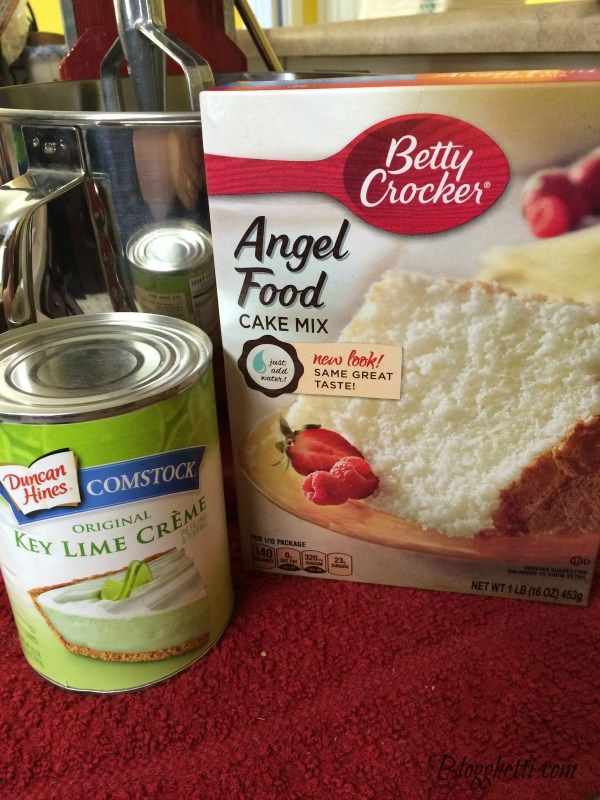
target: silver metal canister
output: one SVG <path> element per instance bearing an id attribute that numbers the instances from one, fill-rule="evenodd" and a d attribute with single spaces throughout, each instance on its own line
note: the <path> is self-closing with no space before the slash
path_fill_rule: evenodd
<path id="1" fill-rule="evenodd" d="M 230 617 L 233 600 L 229 566 L 218 434 L 211 364 L 212 347 L 207 335 L 188 322 L 144 313 L 109 313 L 52 320 L 0 335 L 0 563 L 25 655 L 33 668 L 54 683 L 70 689 L 107 692 L 137 688 L 164 679 L 201 657 L 221 635 Z"/>
<path id="2" fill-rule="evenodd" d="M 215 274 L 211 241 L 209 233 L 191 220 L 168 221 L 147 225 L 132 236 L 127 245 L 126 252 L 131 268 L 132 278 L 138 303 L 144 312 L 164 314 L 194 323 L 207 332 L 214 342 L 219 336 L 219 324 Z"/>
<path id="3" fill-rule="evenodd" d="M 125 246 L 147 226 L 170 228 L 173 223 L 187 225 L 190 220 L 202 230 L 209 228 L 208 205 L 204 183 L 200 113 L 190 109 L 190 82 L 182 75 L 172 75 L 166 81 L 167 111 L 146 113 L 137 110 L 134 87 L 128 78 L 119 82 L 124 97 L 119 111 L 108 110 L 101 81 L 62 81 L 53 83 L 0 87 L 0 331 L 46 319 L 110 311 L 138 311 L 140 307 Z M 288 72 L 219 76 L 217 83 L 235 80 L 291 80 L 300 76 Z M 192 92 L 196 105 L 201 88 Z"/>

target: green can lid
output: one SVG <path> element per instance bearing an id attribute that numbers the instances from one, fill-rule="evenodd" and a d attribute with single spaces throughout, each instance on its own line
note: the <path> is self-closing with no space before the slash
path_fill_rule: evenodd
<path id="1" fill-rule="evenodd" d="M 204 264 L 212 263 L 212 245 L 210 235 L 202 228 L 191 220 L 175 220 L 147 225 L 131 237 L 126 248 L 127 258 L 134 267 L 140 270 L 160 274 L 173 274 L 184 273 L 201 269 Z"/>
<path id="2" fill-rule="evenodd" d="M 190 323 L 162 315 L 124 312 L 74 316 L 44 321 L 0 335 L 0 422 L 61 423 L 103 418 L 155 403 L 183 391 L 196 381 L 207 368 L 212 358 L 212 346 L 208 335 Z"/>

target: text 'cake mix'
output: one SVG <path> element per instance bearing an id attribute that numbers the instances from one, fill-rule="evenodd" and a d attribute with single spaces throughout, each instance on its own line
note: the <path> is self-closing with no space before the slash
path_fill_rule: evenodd
<path id="1" fill-rule="evenodd" d="M 203 133 L 244 553 L 248 566 L 273 572 L 485 594 L 579 605 L 587 600 L 600 531 L 600 73 L 550 71 L 353 79 L 271 86 L 234 85 L 202 95 Z"/>

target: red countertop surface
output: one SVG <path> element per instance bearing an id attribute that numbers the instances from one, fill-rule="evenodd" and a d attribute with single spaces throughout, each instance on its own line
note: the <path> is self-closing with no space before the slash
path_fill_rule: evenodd
<path id="1" fill-rule="evenodd" d="M 600 586 L 596 583 L 588 609 L 305 578 L 246 573 L 241 565 L 234 523 L 230 525 L 237 602 L 230 627 L 210 655 L 164 683 L 126 695 L 74 694 L 46 683 L 24 661 L 3 587 L 0 599 L 0 637 L 3 655 L 0 682 L 0 799 L 5 800 L 168 800 L 270 800 L 276 798 L 346 800 L 588 800 L 600 789 Z"/>

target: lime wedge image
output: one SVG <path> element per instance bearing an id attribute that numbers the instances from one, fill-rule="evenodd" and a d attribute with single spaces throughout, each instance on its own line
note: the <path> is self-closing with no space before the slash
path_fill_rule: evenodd
<path id="1" fill-rule="evenodd" d="M 113 578 L 108 578 L 101 588 L 100 593 L 101 599 L 106 600 L 116 601 L 128 598 L 138 588 L 152 581 L 153 577 L 151 570 L 147 563 L 139 560 L 134 560 L 128 565 L 126 573 L 123 580 L 117 580 Z"/>

